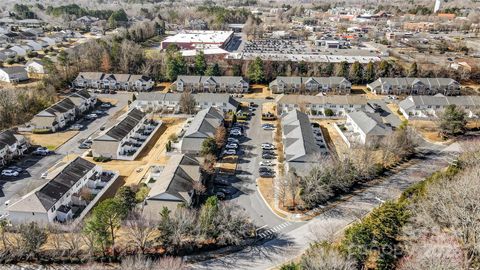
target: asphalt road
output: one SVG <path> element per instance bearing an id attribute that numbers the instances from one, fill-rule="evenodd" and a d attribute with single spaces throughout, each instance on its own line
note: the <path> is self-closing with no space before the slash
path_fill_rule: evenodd
<path id="1" fill-rule="evenodd" d="M 344 200 L 338 203 L 308 222 L 298 225 L 293 229 L 288 229 L 283 232 L 279 232 L 271 241 L 264 241 L 255 246 L 249 247 L 235 253 L 223 256 L 217 256 L 213 259 L 189 265 L 194 269 L 269 269 L 296 258 L 306 250 L 312 242 L 330 239 L 334 235 L 340 232 L 351 223 L 358 220 L 386 200 L 397 198 L 403 190 L 415 183 L 420 181 L 432 173 L 446 166 L 455 154 L 446 151 L 442 152 L 437 150 L 438 146 L 431 149 L 423 149 L 424 154 L 412 160 L 408 166 L 383 178 L 380 182 L 355 193 Z"/>
<path id="2" fill-rule="evenodd" d="M 57 149 L 53 155 L 42 157 L 27 155 L 14 165 L 24 168 L 24 172 L 17 177 L 0 177 L 0 216 L 5 214 L 5 201 L 13 202 L 34 189 L 44 184 L 46 180 L 40 178 L 41 174 L 45 172 L 56 163 L 67 155 L 72 154 L 80 155 L 86 151 L 78 148 L 79 141 L 88 138 L 94 133 L 98 131 L 100 127 L 112 125 L 114 121 L 109 121 L 118 111 L 125 107 L 131 94 L 123 93 L 119 93 L 115 95 L 106 95 L 102 94 L 96 95 L 100 98 L 104 97 L 118 99 L 117 105 L 108 110 L 108 114 L 88 123 L 88 125 L 75 136 Z"/>

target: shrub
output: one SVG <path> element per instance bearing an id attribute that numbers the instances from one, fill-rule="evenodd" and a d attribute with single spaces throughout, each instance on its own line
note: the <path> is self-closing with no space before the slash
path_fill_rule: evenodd
<path id="1" fill-rule="evenodd" d="M 109 157 L 99 156 L 101 157 L 95 157 L 92 159 L 96 162 L 102 162 L 102 163 L 106 162 L 111 161 L 111 158 Z"/>
<path id="2" fill-rule="evenodd" d="M 49 129 L 33 129 L 32 132 L 34 134 L 48 134 L 53 132 Z"/>
<path id="3" fill-rule="evenodd" d="M 325 110 L 325 116 L 330 117 L 334 116 L 334 112 L 330 109 L 328 108 L 326 109 Z"/>

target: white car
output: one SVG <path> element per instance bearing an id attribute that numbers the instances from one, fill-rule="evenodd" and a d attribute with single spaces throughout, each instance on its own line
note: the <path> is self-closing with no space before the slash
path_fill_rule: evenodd
<path id="1" fill-rule="evenodd" d="M 271 166 L 275 165 L 270 161 L 266 160 L 262 161 L 258 164 L 261 166 Z"/>
<path id="2" fill-rule="evenodd" d="M 237 136 L 241 136 L 242 135 L 241 131 L 237 130 L 231 130 L 230 133 L 230 135 Z"/>
<path id="3" fill-rule="evenodd" d="M 86 119 L 94 119 L 98 118 L 98 115 L 96 114 L 91 113 L 93 114 L 88 114 L 86 117 Z"/>
<path id="4" fill-rule="evenodd" d="M 3 170 L 1 174 L 3 176 L 14 176 L 14 177 L 19 175 L 20 174 L 16 171 L 10 170 Z"/>
<path id="5" fill-rule="evenodd" d="M 226 148 L 229 149 L 237 149 L 238 148 L 238 144 L 234 143 L 230 143 L 226 145 Z"/>
<path id="6" fill-rule="evenodd" d="M 227 140 L 227 142 L 232 143 L 237 143 L 238 145 L 239 141 L 239 140 L 235 138 L 229 137 Z"/>
<path id="7" fill-rule="evenodd" d="M 234 149 L 228 149 L 224 151 L 223 154 L 226 155 L 236 155 L 236 150 Z"/>
<path id="8" fill-rule="evenodd" d="M 275 148 L 273 144 L 267 143 L 263 143 L 261 146 L 262 149 L 265 150 L 274 150 Z"/>
<path id="9" fill-rule="evenodd" d="M 45 172 L 41 174 L 41 178 L 44 179 L 46 179 L 48 175 L 48 172 Z"/>

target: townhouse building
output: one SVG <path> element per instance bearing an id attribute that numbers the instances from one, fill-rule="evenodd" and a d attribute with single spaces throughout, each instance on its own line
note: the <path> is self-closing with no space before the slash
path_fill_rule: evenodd
<path id="1" fill-rule="evenodd" d="M 22 156 L 29 146 L 28 142 L 23 135 L 17 134 L 10 130 L 7 130 L 0 132 L 0 165 L 6 165 L 8 162 L 17 157 Z"/>
<path id="2" fill-rule="evenodd" d="M 480 117 L 480 96 L 450 96 L 436 95 L 434 96 L 409 96 L 404 100 L 399 103 L 399 109 L 406 119 L 434 119 L 438 118 L 449 105 L 455 105 L 465 110 L 469 118 Z"/>
<path id="3" fill-rule="evenodd" d="M 0 68 L 0 81 L 6 82 L 9 83 L 16 83 L 28 80 L 29 79 L 27 71 L 23 66 L 13 66 L 11 67 L 6 67 Z"/>
<path id="4" fill-rule="evenodd" d="M 349 147 L 359 144 L 362 145 L 373 145 L 377 143 L 383 138 L 392 134 L 393 130 L 392 126 L 388 123 L 385 123 L 379 114 L 375 113 L 360 111 L 356 111 L 347 114 L 347 118 L 344 125 L 337 125 L 337 130 L 341 135 L 342 138 Z"/>
<path id="5" fill-rule="evenodd" d="M 134 160 L 160 127 L 162 123 L 153 119 L 149 119 L 147 114 L 137 109 L 133 108 L 118 119 L 116 124 L 102 132 L 97 137 L 93 139 L 93 143 L 91 148 L 93 157 L 101 157 L 122 160 Z"/>
<path id="6" fill-rule="evenodd" d="M 57 222 L 64 223 L 74 220 L 79 221 L 86 215 L 118 177 L 118 172 L 108 171 L 99 166 L 80 157 L 78 157 L 68 162 L 63 162 L 55 165 L 48 174 L 47 178 L 48 182 L 32 191 L 11 204 L 7 207 L 8 219 L 14 224 L 20 224 L 28 222 L 36 222 L 41 224 L 45 224 Z"/>
<path id="7" fill-rule="evenodd" d="M 182 139 L 180 149 L 182 153 L 195 154 L 199 154 L 201 150 L 201 146 L 204 140 L 209 137 L 214 137 L 216 130 L 219 126 L 223 125 L 224 121 L 224 117 L 222 113 L 218 110 L 210 106 L 209 108 L 199 111 L 195 116 L 189 125 Z"/>
<path id="8" fill-rule="evenodd" d="M 364 110 L 367 105 L 367 100 L 364 96 L 356 95 L 345 95 L 323 96 L 297 95 L 279 95 L 276 100 L 278 113 L 279 115 L 288 113 L 293 110 L 299 110 L 307 114 L 312 117 L 344 117 L 347 113 L 359 110 Z"/>
<path id="9" fill-rule="evenodd" d="M 371 83 L 367 84 L 367 88 L 375 94 L 394 95 L 433 95 L 437 94 L 450 95 L 459 95 L 461 87 L 459 83 L 453 79 L 447 78 L 392 78 L 382 77 Z"/>
<path id="10" fill-rule="evenodd" d="M 154 85 L 154 81 L 150 77 L 142 75 L 122 74 L 110 74 L 98 72 L 80 72 L 79 74 L 73 82 L 73 86 L 80 88 L 88 88 L 110 90 L 140 91 L 148 91 L 152 89 Z"/>
<path id="11" fill-rule="evenodd" d="M 148 93 L 144 92 L 138 94 L 135 101 L 132 102 L 131 106 L 145 112 L 177 113 L 181 113 L 181 109 L 180 102 L 182 93 L 166 93 L 150 92 Z M 240 104 L 240 103 L 228 94 L 200 93 L 192 94 L 195 101 L 195 107 L 197 111 L 212 107 L 216 108 L 223 112 L 236 111 Z"/>
<path id="12" fill-rule="evenodd" d="M 304 94 L 329 93 L 344 94 L 349 94 L 351 90 L 352 83 L 343 77 L 278 77 L 268 85 L 272 92 L 272 93 L 279 94 L 287 94 L 291 93 Z"/>
<path id="13" fill-rule="evenodd" d="M 177 80 L 173 83 L 176 87 L 176 91 L 181 92 L 188 91 L 196 93 L 196 92 L 225 93 L 245 93 L 249 91 L 249 83 L 240 76 L 186 76 L 182 75 L 177 77 Z"/>

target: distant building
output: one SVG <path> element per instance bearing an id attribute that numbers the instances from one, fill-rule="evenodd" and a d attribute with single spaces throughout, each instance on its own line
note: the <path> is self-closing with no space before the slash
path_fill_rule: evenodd
<path id="1" fill-rule="evenodd" d="M 350 94 L 352 83 L 343 77 L 278 77 L 268 85 L 272 92 L 273 93 L 317 93 L 322 92 L 326 93 L 329 92 L 341 94 Z"/>
<path id="2" fill-rule="evenodd" d="M 29 222 L 35 222 L 43 224 L 58 222 L 63 223 L 71 221 L 75 219 L 80 220 L 85 216 L 98 201 L 110 186 L 118 177 L 118 173 L 104 170 L 99 166 L 84 159 L 77 157 L 58 168 L 54 168 L 47 176 L 48 181 L 47 183 L 32 191 L 7 207 L 8 219 L 15 224 L 19 224 Z"/>
<path id="3" fill-rule="evenodd" d="M 299 175 L 306 175 L 313 166 L 318 163 L 321 156 L 328 153 L 324 139 L 320 128 L 313 129 L 311 124 L 307 115 L 297 110 L 293 110 L 283 117 L 281 121 L 282 129 L 282 136 L 285 159 L 287 166 L 287 171 L 294 170 Z"/>
<path id="4" fill-rule="evenodd" d="M 367 84 L 367 88 L 376 94 L 413 95 L 434 95 L 438 93 L 445 95 L 456 95 L 460 94 L 460 84 L 455 80 L 448 78 L 390 78 L 382 77 L 371 83 Z"/>
<path id="5" fill-rule="evenodd" d="M 181 93 L 167 93 L 149 92 L 151 93 L 142 92 L 137 95 L 136 100 L 132 102 L 131 106 L 145 112 L 149 112 L 174 113 L 180 113 L 181 109 L 180 105 Z M 195 107 L 197 111 L 213 107 L 223 112 L 236 111 L 240 104 L 240 103 L 228 94 L 200 93 L 192 95 L 196 103 Z"/>
<path id="6" fill-rule="evenodd" d="M 187 91 L 195 92 L 226 93 L 245 93 L 249 91 L 249 83 L 239 76 L 186 76 L 182 75 L 177 77 L 177 79 L 174 83 L 176 87 L 176 91 L 182 92 Z"/>
<path id="7" fill-rule="evenodd" d="M 81 88 L 92 88 L 101 89 L 135 91 L 148 91 L 152 89 L 154 85 L 154 81 L 150 77 L 142 75 L 122 74 L 109 74 L 98 72 L 80 72 L 76 79 L 73 82 L 74 86 Z"/>
<path id="8" fill-rule="evenodd" d="M 30 59 L 25 65 L 25 69 L 28 73 L 33 74 L 38 74 L 43 75 L 41 74 L 46 74 L 45 66 L 42 60 L 34 59 Z"/>
<path id="9" fill-rule="evenodd" d="M 206 109 L 199 111 L 193 119 L 185 133 L 182 139 L 180 149 L 182 153 L 198 154 L 200 153 L 202 144 L 205 139 L 209 137 L 214 137 L 216 130 L 219 126 L 223 125 L 224 121 L 223 113 L 219 112 L 216 108 L 211 107 Z"/>
<path id="10" fill-rule="evenodd" d="M 171 156 L 163 170 L 152 185 L 148 195 L 145 200 L 143 207 L 143 214 L 155 220 L 159 220 L 161 210 L 166 206 L 170 211 L 174 212 L 180 204 L 190 205 L 192 203 L 195 192 L 194 186 L 197 184 L 203 184 L 204 180 L 200 168 L 201 168 L 201 164 L 198 158 L 191 155 L 181 154 Z"/>
<path id="11" fill-rule="evenodd" d="M 406 119 L 434 119 L 438 118 L 448 105 L 455 105 L 460 108 L 464 109 L 468 117 L 480 117 L 480 96 L 458 96 L 454 97 L 448 96 L 437 95 L 435 96 L 410 96 L 399 103 L 399 109 Z"/>
<path id="12" fill-rule="evenodd" d="M 134 108 L 119 118 L 117 123 L 104 131 L 93 140 L 92 149 L 92 153 L 93 157 L 102 157 L 121 160 L 134 160 L 153 136 L 161 125 L 162 123 L 147 118 L 147 114 L 140 111 Z"/>
<path id="13" fill-rule="evenodd" d="M 200 30 L 195 30 L 191 31 L 184 31 L 172 36 L 168 36 L 166 39 L 161 42 L 161 49 L 166 49 L 170 45 L 175 45 L 184 50 L 198 49 L 202 48 L 215 47 L 225 48 L 231 40 L 233 35 L 233 31 L 222 31 Z"/>

